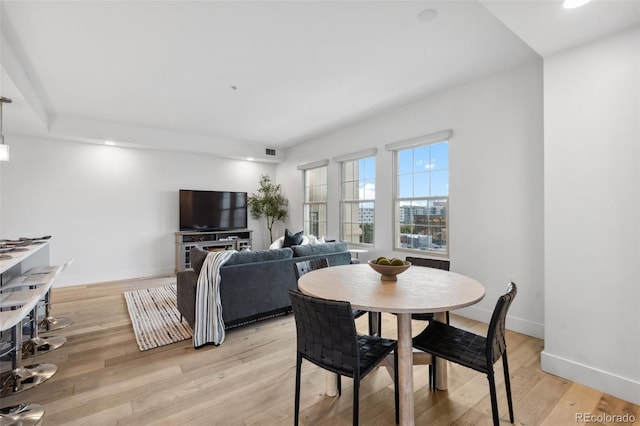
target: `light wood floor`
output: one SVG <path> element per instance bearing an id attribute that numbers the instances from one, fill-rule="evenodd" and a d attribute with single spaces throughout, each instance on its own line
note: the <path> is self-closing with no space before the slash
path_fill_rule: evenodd
<path id="1" fill-rule="evenodd" d="M 74 324 L 51 335 L 64 335 L 69 339 L 65 345 L 53 352 L 25 362 L 53 362 L 60 368 L 55 376 L 37 388 L 3 399 L 2 406 L 25 402 L 37 402 L 46 406 L 45 425 L 260 425 L 293 425 L 295 362 L 295 332 L 293 316 L 282 317 L 229 331 L 222 346 L 193 350 L 191 340 L 140 353 L 134 338 L 123 294 L 125 290 L 163 285 L 175 280 L 166 278 L 54 289 L 52 297 L 54 316 L 71 316 L 76 320 Z M 540 366 L 541 340 L 509 331 L 507 337 L 516 425 L 577 425 L 576 413 L 623 415 L 628 413 L 640 419 L 640 407 L 611 396 L 542 372 Z M 491 425 L 491 410 L 486 376 L 453 364 L 449 368 L 449 390 L 434 392 L 427 390 L 427 366 L 415 366 L 416 425 Z M 301 425 L 351 425 L 352 382 L 344 378 L 342 398 L 324 397 L 324 371 L 305 362 L 302 369 Z M 365 378 L 361 385 L 360 419 L 362 425 L 394 425 L 393 385 L 386 369 L 380 368 Z M 497 363 L 498 398 L 502 424 L 509 424 L 501 363 Z M 452 324 L 481 333 L 485 332 L 487 326 L 452 314 Z M 395 317 L 384 314 L 383 319 L 383 335 L 395 337 Z M 366 331 L 366 316 L 358 319 L 358 329 Z M 420 322 L 413 329 L 420 330 Z"/>

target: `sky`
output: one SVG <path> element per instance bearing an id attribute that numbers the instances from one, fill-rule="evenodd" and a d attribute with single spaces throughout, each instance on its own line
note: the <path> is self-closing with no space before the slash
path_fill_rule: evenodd
<path id="1" fill-rule="evenodd" d="M 448 196 L 449 178 L 449 167 L 448 142 L 444 142 L 403 150 L 398 152 L 399 191 L 398 198 Z M 364 200 L 375 200 L 375 157 L 369 157 L 359 161 L 358 169 L 359 199 Z M 427 203 L 414 203 L 418 205 Z"/>

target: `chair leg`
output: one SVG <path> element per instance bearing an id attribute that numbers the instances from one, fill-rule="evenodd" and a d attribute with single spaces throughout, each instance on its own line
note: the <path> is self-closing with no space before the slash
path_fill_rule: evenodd
<path id="1" fill-rule="evenodd" d="M 395 407 L 395 418 L 396 424 L 399 424 L 399 394 L 398 385 L 399 381 L 398 374 L 398 358 L 397 347 L 394 351 L 394 385 Z"/>
<path id="2" fill-rule="evenodd" d="M 511 392 L 509 372 L 508 366 L 507 353 L 505 348 L 505 352 L 503 354 L 503 364 L 505 383 L 509 411 L 510 421 L 513 425 L 514 421 L 514 418 Z"/>
<path id="3" fill-rule="evenodd" d="M 436 356 L 432 354 L 432 363 L 430 366 L 430 383 L 432 391 L 436 391 L 437 390 L 436 385 L 437 374 L 436 361 Z"/>
<path id="4" fill-rule="evenodd" d="M 499 426 L 499 419 L 497 401 L 496 388 L 495 383 L 495 379 L 493 370 L 491 369 L 487 374 L 488 379 L 490 388 L 490 395 L 492 408 L 493 420 L 494 426 Z"/>
<path id="5" fill-rule="evenodd" d="M 341 396 L 341 375 L 336 373 L 337 379 L 337 386 L 338 396 Z"/>
<path id="6" fill-rule="evenodd" d="M 360 380 L 357 374 L 354 376 L 353 389 L 354 387 L 353 394 L 354 395 L 353 402 L 353 425 L 356 426 L 359 424 L 359 420 L 358 416 L 359 412 L 359 392 Z"/>
<path id="7" fill-rule="evenodd" d="M 301 366 L 302 358 L 299 352 L 297 356 L 296 369 L 295 397 L 294 420 L 294 426 L 298 426 L 299 422 L 300 395 L 301 375 Z"/>

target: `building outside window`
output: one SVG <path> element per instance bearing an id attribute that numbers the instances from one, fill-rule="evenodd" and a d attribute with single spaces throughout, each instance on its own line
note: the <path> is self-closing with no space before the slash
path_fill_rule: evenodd
<path id="1" fill-rule="evenodd" d="M 303 225 L 305 235 L 313 235 L 319 237 L 326 236 L 327 232 L 327 167 L 323 166 L 304 170 L 304 203 L 303 210 L 304 212 Z"/>
<path id="2" fill-rule="evenodd" d="M 449 139 L 452 132 L 448 131 L 426 137 L 390 145 L 386 147 L 394 151 L 395 171 L 394 194 L 395 214 L 395 249 L 415 251 L 441 256 L 449 256 L 449 217 L 448 213 L 449 197 Z"/>
<path id="3" fill-rule="evenodd" d="M 341 240 L 351 243 L 370 245 L 374 245 L 375 189 L 375 156 L 370 157 L 341 161 L 342 174 L 341 227 Z"/>

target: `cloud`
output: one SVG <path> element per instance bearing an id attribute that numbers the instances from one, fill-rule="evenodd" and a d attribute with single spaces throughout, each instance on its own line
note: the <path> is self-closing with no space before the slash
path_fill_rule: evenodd
<path id="1" fill-rule="evenodd" d="M 422 160 L 417 161 L 417 162 L 418 169 L 431 170 L 435 168 L 436 166 L 436 160 L 432 158 L 430 162 L 429 162 Z"/>
<path id="2" fill-rule="evenodd" d="M 359 198 L 360 200 L 367 199 L 375 199 L 375 184 L 373 183 L 367 183 L 364 185 L 359 187 Z"/>

